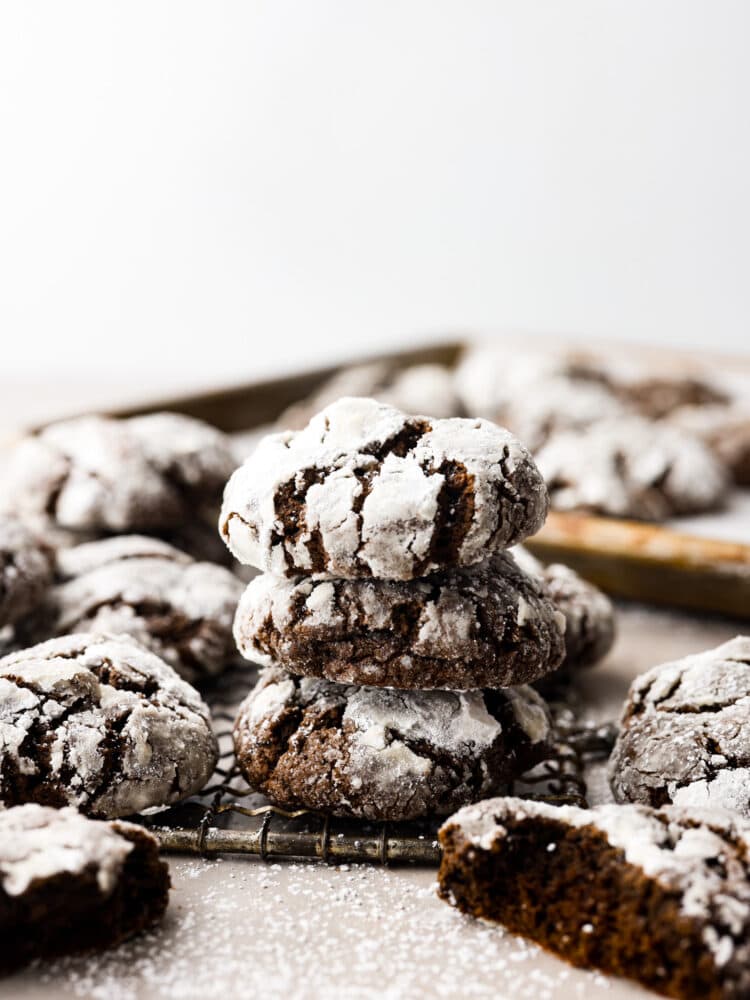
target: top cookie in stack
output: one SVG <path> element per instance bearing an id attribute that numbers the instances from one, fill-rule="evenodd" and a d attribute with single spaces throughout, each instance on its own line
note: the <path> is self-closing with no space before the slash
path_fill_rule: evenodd
<path id="1" fill-rule="evenodd" d="M 238 610 L 234 631 L 242 654 L 268 665 L 279 665 L 296 675 L 311 675 L 339 682 L 401 688 L 463 690 L 505 687 L 534 681 L 558 667 L 564 652 L 564 621 L 538 579 L 522 571 L 504 550 L 538 531 L 547 515 L 547 488 L 528 450 L 506 430 L 484 420 L 413 417 L 369 399 L 343 398 L 317 414 L 303 431 L 269 435 L 230 480 L 225 495 L 219 530 L 238 559 L 268 572 L 250 583 Z"/>
<path id="2" fill-rule="evenodd" d="M 221 533 L 239 561 L 281 576 L 313 575 L 330 577 L 411 580 L 439 570 L 473 565 L 535 533 L 543 524 L 549 503 L 544 482 L 529 452 L 507 431 L 485 420 L 412 417 L 371 399 L 342 398 L 314 417 L 303 431 L 270 434 L 231 479 L 226 490 L 220 524 Z"/>

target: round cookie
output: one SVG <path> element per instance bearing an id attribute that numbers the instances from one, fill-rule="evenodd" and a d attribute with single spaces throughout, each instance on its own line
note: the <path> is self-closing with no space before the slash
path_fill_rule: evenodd
<path id="1" fill-rule="evenodd" d="M 727 495 L 728 479 L 725 467 L 698 438 L 667 425 L 654 423 L 634 416 L 614 421 L 604 421 L 583 431 L 562 433 L 553 437 L 537 454 L 537 461 L 549 489 L 553 509 L 567 511 L 575 510 L 636 519 L 658 521 L 672 516 L 714 509 L 722 504 Z"/>
<path id="2" fill-rule="evenodd" d="M 288 579 L 265 574 L 251 581 L 238 606 L 234 634 L 241 654 L 266 665 L 278 663 L 294 674 L 320 676 L 333 681 L 408 689 L 442 688 L 450 690 L 504 687 L 534 681 L 558 667 L 564 655 L 564 621 L 536 580 L 521 572 L 509 555 L 503 552 L 472 568 L 448 570 L 417 581 Z"/>
<path id="3" fill-rule="evenodd" d="M 8 973 L 35 959 L 111 947 L 156 922 L 167 908 L 170 881 L 167 865 L 159 859 L 157 840 L 142 827 L 123 822 L 109 823 L 88 819 L 72 808 L 55 809 L 29 803 L 0 812 L 0 968 L 0 973 Z"/>
<path id="4" fill-rule="evenodd" d="M 580 576 L 568 566 L 556 563 L 544 565 L 523 547 L 519 546 L 513 549 L 512 554 L 520 568 L 526 573 L 538 579 L 546 595 L 565 618 L 565 657 L 560 669 L 590 666 L 600 661 L 610 650 L 614 642 L 616 632 L 614 607 L 609 599 L 603 592 Z"/>
<path id="5" fill-rule="evenodd" d="M 604 419 L 618 419 L 626 413 L 624 406 L 606 386 L 596 381 L 579 380 L 558 376 L 540 380 L 525 387 L 509 400 L 503 414 L 503 421 L 535 454 L 553 435 L 563 432 L 580 432 Z"/>
<path id="6" fill-rule="evenodd" d="M 127 636 L 103 636 L 80 634 L 54 639 L 0 659 L 0 803 L 7 807 L 28 802 L 57 806 L 69 804 L 91 816 L 106 818 L 128 815 L 150 807 L 170 804 L 199 791 L 211 776 L 217 759 L 217 744 L 210 725 L 210 712 L 195 690 L 179 678 L 172 668 Z"/>
<path id="7" fill-rule="evenodd" d="M 545 486 L 528 451 L 506 430 L 483 420 L 410 418 L 397 410 L 368 399 L 343 398 L 317 415 L 303 431 L 268 435 L 227 484 L 219 529 L 238 560 L 279 575 L 322 575 L 346 578 L 369 577 L 410 580 L 440 568 L 473 564 L 539 530 L 546 516 L 548 503 Z"/>
<path id="8" fill-rule="evenodd" d="M 550 724 L 543 700 L 531 689 L 523 687 L 497 692 L 426 692 L 347 686 L 311 678 L 295 678 L 279 668 L 270 668 L 262 674 L 257 686 L 241 706 L 234 730 L 235 753 L 240 767 L 250 784 L 279 806 L 290 809 L 304 808 L 372 820 L 407 820 L 433 814 L 446 815 L 463 804 L 485 797 L 544 757 Z"/>
<path id="9" fill-rule="evenodd" d="M 669 419 L 671 423 L 699 437 L 728 467 L 736 484 L 750 486 L 750 404 L 745 402 L 724 405 L 684 406 L 671 413 Z"/>
<path id="10" fill-rule="evenodd" d="M 210 509 L 214 517 L 219 506 L 222 488 L 235 465 L 229 441 L 222 433 L 197 420 L 180 415 L 164 413 L 122 420 L 93 415 L 53 424 L 20 441 L 6 456 L 0 486 L 0 510 L 7 510 L 26 520 L 35 518 L 48 519 L 54 527 L 82 533 L 119 533 L 137 530 L 174 530 Z"/>
<path id="11" fill-rule="evenodd" d="M 679 805 L 729 809 L 750 818 L 750 637 L 739 636 L 718 647 L 650 670 L 633 681 L 622 716 L 620 733 L 609 763 L 610 784 L 616 800 L 660 806 L 670 802 Z"/>
<path id="12" fill-rule="evenodd" d="M 591 356 L 577 352 L 561 352 L 554 350 L 526 351 L 519 342 L 509 350 L 509 345 L 476 344 L 463 355 L 455 373 L 455 388 L 466 412 L 505 424 L 513 407 L 521 409 L 524 403 L 540 408 L 544 406 L 543 394 L 537 387 L 560 384 L 570 387 L 570 392 L 565 392 L 563 402 L 568 408 L 577 405 L 572 393 L 578 389 L 585 394 L 588 385 L 605 390 L 611 388 L 609 379 L 601 362 Z M 531 447 L 526 438 L 519 434 L 524 443 Z"/>
<path id="13" fill-rule="evenodd" d="M 53 555 L 51 549 L 20 523 L 12 519 L 0 518 L 0 630 L 15 623 L 34 609 L 43 598 L 52 579 Z"/>
<path id="14" fill-rule="evenodd" d="M 159 540 L 143 536 L 119 536 L 76 546 L 58 553 L 57 571 L 58 583 L 50 592 L 46 606 L 47 636 L 75 632 L 126 633 L 164 659 L 184 678 L 192 683 L 219 674 L 236 655 L 232 634 L 232 621 L 244 585 L 226 568 L 205 562 L 196 562 L 184 553 Z"/>

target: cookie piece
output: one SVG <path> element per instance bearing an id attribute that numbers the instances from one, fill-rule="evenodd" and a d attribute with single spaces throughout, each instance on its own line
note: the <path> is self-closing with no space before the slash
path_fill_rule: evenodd
<path id="1" fill-rule="evenodd" d="M 436 420 L 409 416 L 372 400 L 344 398 L 320 413 L 303 431 L 269 435 L 227 484 L 220 524 L 222 534 L 237 559 L 281 576 L 302 574 L 352 578 L 414 579 L 442 567 L 471 565 L 539 530 L 546 516 L 548 502 L 545 486 L 529 453 L 509 432 L 486 421 L 458 419 Z"/>
<path id="2" fill-rule="evenodd" d="M 537 453 L 537 461 L 549 489 L 551 504 L 554 509 L 568 511 L 575 510 L 652 521 L 659 521 L 675 515 L 699 512 L 719 507 L 727 496 L 728 480 L 726 468 L 699 439 L 670 426 L 650 422 L 637 417 L 629 417 L 615 421 L 604 421 L 584 431 L 557 434 Z"/>
<path id="3" fill-rule="evenodd" d="M 136 530 L 171 530 L 209 510 L 214 517 L 219 507 L 223 486 L 235 465 L 229 441 L 222 433 L 195 419 L 175 414 L 161 413 L 123 420 L 97 416 L 82 417 L 53 424 L 19 442 L 7 455 L 0 487 L 0 509 L 10 511 L 23 519 L 48 518 L 53 526 L 82 533 L 121 533 Z"/>
<path id="4" fill-rule="evenodd" d="M 519 687 L 497 692 L 404 691 L 335 684 L 319 679 L 293 677 L 278 667 L 263 673 L 257 686 L 241 706 L 234 730 L 235 751 L 239 766 L 250 784 L 282 808 L 304 808 L 372 820 L 407 820 L 432 814 L 448 814 L 457 806 L 486 796 L 543 758 L 548 749 L 549 719 L 543 700 L 531 688 Z"/>
<path id="5" fill-rule="evenodd" d="M 0 629 L 13 624 L 33 610 L 43 598 L 52 579 L 53 551 L 20 523 L 12 519 L 0 518 Z"/>
<path id="6" fill-rule="evenodd" d="M 691 406 L 681 407 L 670 414 L 670 423 L 698 436 L 729 469 L 735 482 L 740 485 L 746 486 L 750 485 L 750 404 L 746 402 L 723 405 Z"/>
<path id="7" fill-rule="evenodd" d="M 565 657 L 560 669 L 576 668 L 594 665 L 606 656 L 613 645 L 616 633 L 614 608 L 608 597 L 599 589 L 585 580 L 569 567 L 558 563 L 544 565 L 522 546 L 513 548 L 512 555 L 522 571 L 538 580 L 547 596 L 565 619 Z"/>
<path id="8" fill-rule="evenodd" d="M 523 574 L 507 553 L 501 553 L 474 567 L 444 571 L 417 581 L 285 579 L 265 574 L 251 581 L 240 602 L 235 621 L 235 638 L 240 652 L 249 659 L 268 665 L 278 663 L 294 674 L 318 676 L 341 682 L 412 689 L 442 688 L 450 690 L 505 687 L 535 680 L 559 666 L 564 653 L 564 620 L 535 580 Z"/>
<path id="9" fill-rule="evenodd" d="M 90 816 L 109 818 L 133 814 L 149 807 L 171 804 L 199 791 L 211 776 L 217 760 L 217 742 L 211 730 L 209 710 L 195 690 L 179 678 L 168 664 L 127 636 L 103 636 L 80 634 L 54 639 L 0 659 L 0 804 L 9 806 L 30 802 L 54 806 L 72 805 Z"/>
<path id="10" fill-rule="evenodd" d="M 750 823 L 727 813 L 669 807 L 659 811 L 640 806 L 603 805 L 589 810 L 502 797 L 467 807 L 448 820 L 438 833 L 444 853 L 438 878 L 440 895 L 467 914 L 501 923 L 513 933 L 524 935 L 575 965 L 630 977 L 665 995 L 690 1000 L 723 1000 L 750 996 L 750 875 L 748 862 Z"/>
<path id="11" fill-rule="evenodd" d="M 610 784 L 616 799 L 660 806 L 667 803 L 730 809 L 750 818 L 750 637 L 738 636 L 721 646 L 647 671 L 632 683 L 621 721 L 621 729 L 609 763 Z"/>
<path id="12" fill-rule="evenodd" d="M 218 675 L 236 655 L 232 634 L 232 621 L 244 585 L 228 570 L 208 562 L 196 562 L 184 553 L 159 540 L 143 536 L 118 536 L 60 551 L 57 563 L 58 583 L 50 592 L 46 605 L 48 635 L 60 635 L 73 632 L 126 633 L 164 659 L 184 678 L 192 682 Z"/>
<path id="13" fill-rule="evenodd" d="M 158 921 L 167 907 L 170 881 L 167 865 L 159 859 L 157 840 L 142 828 L 129 823 L 97 821 L 85 818 L 72 808 L 55 809 L 29 803 L 0 812 L 0 959 L 0 973 L 6 974 L 38 958 L 45 959 L 71 953 L 103 949 L 117 944 Z"/>

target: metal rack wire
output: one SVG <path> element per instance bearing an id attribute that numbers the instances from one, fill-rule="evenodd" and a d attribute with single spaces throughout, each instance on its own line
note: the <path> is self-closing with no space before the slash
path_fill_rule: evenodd
<path id="1" fill-rule="evenodd" d="M 405 823 L 373 823 L 332 817 L 305 810 L 288 812 L 273 806 L 250 789 L 235 764 L 231 733 L 238 706 L 256 679 L 252 668 L 238 666 L 227 672 L 206 696 L 211 708 L 220 748 L 219 762 L 213 780 L 199 795 L 166 811 L 139 818 L 158 837 L 163 850 L 204 856 L 223 854 L 255 855 L 264 861 L 295 858 L 326 862 L 410 863 L 437 867 L 441 856 L 436 834 L 441 820 Z M 554 736 L 549 757 L 520 779 L 508 785 L 504 792 L 554 803 L 587 807 L 585 769 L 588 762 L 608 756 L 614 739 L 614 727 L 609 724 L 595 728 L 579 725 L 562 689 L 551 703 Z"/>

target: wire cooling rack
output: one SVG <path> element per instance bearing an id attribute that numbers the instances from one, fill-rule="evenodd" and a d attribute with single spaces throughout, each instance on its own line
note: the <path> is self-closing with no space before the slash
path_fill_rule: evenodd
<path id="1" fill-rule="evenodd" d="M 271 805 L 247 785 L 234 760 L 231 732 L 238 706 L 257 679 L 254 668 L 238 666 L 230 669 L 207 694 L 220 747 L 220 759 L 212 780 L 202 793 L 168 810 L 139 818 L 157 837 L 163 850 L 198 855 L 241 854 L 258 856 L 261 860 L 306 859 L 328 862 L 411 863 L 437 867 L 441 854 L 436 835 L 441 819 L 404 823 L 373 823 L 332 817 L 305 810 L 287 812 Z M 579 725 L 572 706 L 566 700 L 565 686 L 546 692 L 552 713 L 553 731 L 549 757 L 517 781 L 506 786 L 502 792 L 554 803 L 587 807 L 585 769 L 588 763 L 607 757 L 614 741 L 614 725 L 607 724 L 593 728 Z"/>

